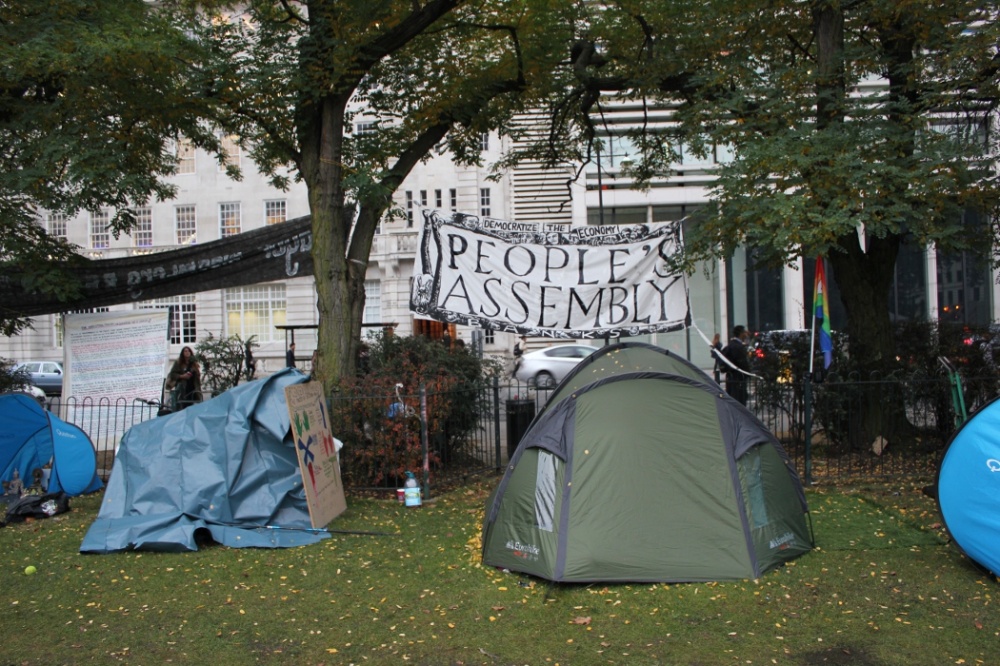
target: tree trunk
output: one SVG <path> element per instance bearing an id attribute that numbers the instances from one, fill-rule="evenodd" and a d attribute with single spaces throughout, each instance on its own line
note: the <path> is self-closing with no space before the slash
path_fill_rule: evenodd
<path id="1" fill-rule="evenodd" d="M 852 233 L 840 239 L 839 245 L 848 251 L 831 253 L 829 260 L 847 316 L 847 330 L 852 367 L 859 368 L 864 375 L 877 372 L 883 376 L 891 370 L 895 355 L 892 325 L 889 313 L 889 297 L 901 238 L 891 235 L 883 239 L 869 238 L 867 252 L 862 251 L 857 234 Z"/>
<path id="2" fill-rule="evenodd" d="M 331 95 L 316 104 L 316 113 L 302 124 L 301 141 L 303 148 L 302 172 L 307 188 L 312 221 L 314 270 L 319 318 L 318 357 L 317 374 L 329 392 L 338 378 L 354 373 L 353 341 L 358 338 L 359 319 L 355 322 L 349 267 L 347 260 L 347 245 L 354 213 L 345 205 L 346 198 L 343 186 L 343 164 L 344 120 L 348 96 Z M 364 266 L 361 270 L 363 282 Z"/>
<path id="3" fill-rule="evenodd" d="M 847 433 L 838 433 L 851 452 L 870 449 L 880 456 L 886 444 L 912 435 L 912 427 L 907 419 L 903 396 L 887 390 L 885 386 L 870 380 L 886 378 L 895 364 L 895 347 L 892 324 L 889 312 L 889 296 L 901 239 L 896 235 L 869 239 L 867 252 L 862 251 L 856 233 L 841 239 L 840 245 L 848 251 L 833 253 L 829 258 L 847 315 L 848 352 L 851 367 L 858 369 L 861 383 L 856 391 L 845 386 L 845 391 L 849 391 L 850 419 Z"/>

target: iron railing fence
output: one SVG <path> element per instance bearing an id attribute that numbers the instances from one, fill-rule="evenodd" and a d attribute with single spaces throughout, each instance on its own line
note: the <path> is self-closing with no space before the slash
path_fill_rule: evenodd
<path id="1" fill-rule="evenodd" d="M 777 436 L 806 482 L 933 478 L 942 453 L 965 417 L 994 398 L 1000 390 L 998 377 L 971 377 L 956 383 L 953 377 L 866 378 L 829 376 L 823 383 L 751 381 L 747 407 Z M 392 491 L 402 486 L 406 471 L 413 471 L 428 493 L 436 493 L 479 475 L 501 471 L 530 423 L 549 398 L 551 391 L 496 379 L 436 395 L 423 389 L 414 395 L 333 395 L 330 401 L 334 436 L 346 443 L 341 455 L 345 487 L 353 490 Z M 78 425 L 89 435 L 97 450 L 99 474 L 109 476 L 118 443 L 131 426 L 158 416 L 159 405 L 138 399 L 96 400 L 69 397 L 49 399 L 47 407 L 65 421 Z"/>
<path id="2" fill-rule="evenodd" d="M 806 482 L 901 478 L 910 477 L 933 478 L 946 445 L 969 413 L 993 399 L 999 389 L 996 377 L 972 377 L 956 381 L 955 377 L 912 376 L 884 378 L 874 375 L 865 378 L 831 375 L 820 383 L 751 381 L 748 407 L 780 440 Z"/>

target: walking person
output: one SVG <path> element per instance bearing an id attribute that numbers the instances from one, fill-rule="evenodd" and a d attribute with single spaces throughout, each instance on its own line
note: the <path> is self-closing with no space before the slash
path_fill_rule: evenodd
<path id="1" fill-rule="evenodd" d="M 286 367 L 294 368 L 296 367 L 295 350 L 296 345 L 293 341 L 289 346 L 286 355 Z"/>

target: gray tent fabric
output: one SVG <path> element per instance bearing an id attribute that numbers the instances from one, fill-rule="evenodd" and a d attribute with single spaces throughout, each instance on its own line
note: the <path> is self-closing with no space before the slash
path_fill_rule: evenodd
<path id="1" fill-rule="evenodd" d="M 647 346 L 611 346 L 598 360 L 563 381 L 523 437 L 486 507 L 482 538 L 484 563 L 560 582 L 678 582 L 752 579 L 812 549 L 805 496 L 793 465 L 777 439 L 749 411 L 706 376 Z"/>
<path id="2" fill-rule="evenodd" d="M 324 530 L 312 529 L 284 395 L 284 387 L 309 381 L 307 376 L 297 370 L 287 369 L 266 378 L 240 385 L 201 404 L 133 426 L 121 441 L 99 514 L 83 539 L 81 553 L 106 553 L 132 549 L 171 552 L 196 551 L 199 531 L 206 531 L 216 542 L 231 547 L 290 547 L 314 543 L 330 535 Z"/>

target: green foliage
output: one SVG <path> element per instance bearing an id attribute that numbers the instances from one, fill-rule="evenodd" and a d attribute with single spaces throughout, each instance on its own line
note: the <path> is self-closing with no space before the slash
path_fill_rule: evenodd
<path id="1" fill-rule="evenodd" d="M 367 360 L 360 364 L 362 372 L 355 377 L 342 379 L 331 401 L 333 432 L 346 444 L 341 456 L 344 474 L 357 486 L 384 486 L 394 480 L 400 484 L 406 471 L 417 471 L 423 468 L 423 447 L 421 439 L 421 387 L 425 392 L 430 461 L 433 466 L 460 454 L 470 433 L 479 426 L 481 414 L 486 404 L 483 393 L 485 364 L 467 348 L 457 346 L 450 350 L 444 343 L 420 336 L 404 337 L 381 333 L 372 338 L 367 348 Z"/>
<path id="2" fill-rule="evenodd" d="M 247 347 L 255 350 L 258 346 L 253 335 L 245 341 L 238 335 L 232 335 L 225 338 L 217 338 L 211 332 L 207 337 L 198 342 L 195 348 L 195 356 L 201 367 L 202 387 L 217 394 L 236 386 L 244 373 Z"/>
<path id="3" fill-rule="evenodd" d="M 38 212 L 48 211 L 76 215 L 80 210 L 112 209 L 110 229 L 115 235 L 129 229 L 134 220 L 134 209 L 152 198 L 167 199 L 175 192 L 162 178 L 174 172 L 177 159 L 171 142 L 182 136 L 209 150 L 218 149 L 218 141 L 210 124 L 211 104 L 205 94 L 199 62 L 206 52 L 164 14 L 165 8 L 140 0 L 55 0 L 0 4 L 0 59 L 4 64 L 0 78 L 0 248 L 0 271 L 5 288 L 71 297 L 78 293 L 75 277 L 73 247 L 46 234 L 36 223 Z M 0 333 L 13 334 L 29 323 L 17 313 L 0 308 Z"/>
<path id="4" fill-rule="evenodd" d="M 602 48 L 578 59 L 580 87 L 592 93 L 590 109 L 602 90 L 642 104 L 643 118 L 631 132 L 638 154 L 631 174 L 646 181 L 672 173 L 670 151 L 643 136 L 657 133 L 672 150 L 680 148 L 702 155 L 715 146 L 729 148 L 735 157 L 719 169 L 712 202 L 686 230 L 684 266 L 693 271 L 697 261 L 727 256 L 746 247 L 759 265 L 778 267 L 802 257 L 826 256 L 845 303 L 854 356 L 882 372 L 889 371 L 894 356 L 887 298 L 900 245 L 934 243 L 939 251 L 968 251 L 983 256 L 995 243 L 997 230 L 965 223 L 967 211 L 994 217 L 1000 200 L 1000 182 L 994 176 L 998 143 L 987 129 L 1000 96 L 994 53 L 1000 27 L 994 19 L 998 5 L 961 0 L 902 4 L 888 0 L 858 3 L 749 2 L 736 11 L 723 3 L 637 1 L 629 3 L 628 13 L 609 10 L 593 20 L 587 41 Z M 858 229 L 865 235 L 865 248 L 859 242 Z"/>
<path id="5" fill-rule="evenodd" d="M 0 393 L 13 392 L 21 391 L 30 383 L 28 374 L 22 370 L 14 370 L 15 362 L 9 359 L 0 357 Z"/>

